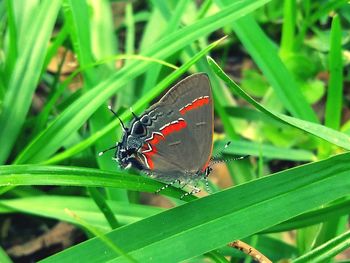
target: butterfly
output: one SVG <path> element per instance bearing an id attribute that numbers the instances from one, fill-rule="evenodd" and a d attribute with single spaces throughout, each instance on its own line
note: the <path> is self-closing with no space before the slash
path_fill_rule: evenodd
<path id="1" fill-rule="evenodd" d="M 210 164 L 213 145 L 213 122 L 214 118 L 213 99 L 209 77 L 204 73 L 198 73 L 187 77 L 171 88 L 158 102 L 154 104 L 140 116 L 135 115 L 129 127 L 126 127 L 120 119 L 123 130 L 122 140 L 109 150 L 116 147 L 115 158 L 121 168 L 126 169 L 131 167 L 144 172 L 157 180 L 168 183 L 156 192 L 158 192 L 175 183 L 186 185 L 204 179 L 208 187 L 207 177 L 212 170 Z M 191 192 L 185 194 L 181 197 L 199 192 L 198 188 L 194 186 Z"/>

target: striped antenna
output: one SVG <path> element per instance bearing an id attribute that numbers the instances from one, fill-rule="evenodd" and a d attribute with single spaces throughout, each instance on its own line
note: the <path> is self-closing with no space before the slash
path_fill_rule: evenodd
<path id="1" fill-rule="evenodd" d="M 117 117 L 120 122 L 122 127 L 124 131 L 127 131 L 127 129 L 122 121 L 116 113 L 112 108 L 111 105 L 108 105 L 108 109 L 116 116 L 114 117 Z"/>
<path id="2" fill-rule="evenodd" d="M 98 155 L 101 156 L 106 152 L 110 150 L 114 149 L 118 147 L 118 143 L 117 145 L 111 147 L 107 149 L 100 152 L 99 153 Z"/>

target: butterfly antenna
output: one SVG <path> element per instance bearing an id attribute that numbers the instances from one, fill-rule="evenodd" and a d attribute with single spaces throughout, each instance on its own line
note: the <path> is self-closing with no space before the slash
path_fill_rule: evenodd
<path id="1" fill-rule="evenodd" d="M 100 152 L 99 153 L 98 155 L 101 156 L 106 152 L 110 150 L 114 149 L 118 147 L 118 144 L 114 146 Z"/>
<path id="2" fill-rule="evenodd" d="M 120 122 L 123 129 L 125 132 L 127 130 L 124 124 L 117 114 L 116 113 L 112 108 L 111 105 L 108 105 L 108 109 L 116 116 L 114 117 L 117 117 Z"/>
<path id="3" fill-rule="evenodd" d="M 134 110 L 130 107 L 129 109 L 135 119 L 137 120 L 140 118 L 132 111 Z"/>

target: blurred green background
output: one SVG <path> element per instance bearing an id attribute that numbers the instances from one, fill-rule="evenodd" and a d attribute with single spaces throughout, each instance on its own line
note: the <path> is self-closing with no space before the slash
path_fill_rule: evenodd
<path id="1" fill-rule="evenodd" d="M 348 262 L 350 258 L 350 237 L 348 216 L 350 207 L 350 113 L 349 72 L 350 52 L 350 4 L 344 0 L 283 0 L 197 0 L 101 1 L 93 0 L 2 0 L 0 7 L 0 262 L 193 262 L 251 262 L 255 256 L 250 256 L 226 245 L 231 241 L 242 240 L 274 262 Z M 106 108 L 110 104 L 124 122 L 128 123 L 132 118 L 130 107 L 137 114 L 141 114 L 169 88 L 182 78 L 196 72 L 206 72 L 211 79 L 215 109 L 214 155 L 219 152 L 228 140 L 232 142 L 221 157 L 227 159 L 249 154 L 247 159 L 213 166 L 214 170 L 209 178 L 211 194 L 205 192 L 179 200 L 184 191 L 171 186 L 159 195 L 153 195 L 163 184 L 133 171 L 121 171 L 109 152 L 98 158 L 98 152 L 114 145 L 122 135 L 120 124 Z"/>

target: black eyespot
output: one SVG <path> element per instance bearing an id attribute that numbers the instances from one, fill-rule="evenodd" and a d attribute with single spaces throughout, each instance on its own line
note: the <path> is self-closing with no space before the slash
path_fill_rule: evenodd
<path id="1" fill-rule="evenodd" d="M 148 115 L 144 115 L 140 120 L 142 123 L 142 124 L 146 125 L 150 125 L 151 124 L 151 120 Z"/>
<path id="2" fill-rule="evenodd" d="M 146 132 L 145 128 L 141 122 L 137 121 L 138 122 L 135 122 L 132 128 L 132 132 L 130 132 L 134 135 L 144 135 Z"/>

